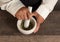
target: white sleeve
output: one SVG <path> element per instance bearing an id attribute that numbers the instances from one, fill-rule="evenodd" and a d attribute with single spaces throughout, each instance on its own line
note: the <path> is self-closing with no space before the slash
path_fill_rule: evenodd
<path id="1" fill-rule="evenodd" d="M 12 0 L 0 0 L 0 2 L 4 2 L 4 3 Z"/>
<path id="2" fill-rule="evenodd" d="M 2 0 L 3 4 L 4 3 L 1 7 L 2 10 L 7 10 L 10 14 L 11 12 L 11 16 L 12 15 L 15 17 L 16 12 L 22 7 L 24 7 L 24 4 L 19 0 L 4 0 L 6 1 Z"/>
<path id="3" fill-rule="evenodd" d="M 40 14 L 44 19 L 45 20 L 49 14 L 51 12 L 53 12 L 51 11 L 55 8 L 54 7 L 56 4 L 58 0 L 43 0 L 43 2 L 42 3 L 36 11 L 38 14 L 39 12 L 39 16 Z"/>

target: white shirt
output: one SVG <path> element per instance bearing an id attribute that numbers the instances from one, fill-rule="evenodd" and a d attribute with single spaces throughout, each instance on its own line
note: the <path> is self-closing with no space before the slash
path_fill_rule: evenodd
<path id="1" fill-rule="evenodd" d="M 2 10 L 6 10 L 14 16 L 15 16 L 16 13 L 20 8 L 26 6 L 19 0 L 0 0 L 0 6 Z M 42 3 L 36 11 L 37 13 L 45 19 L 46 19 L 50 12 L 53 12 L 51 11 L 55 8 L 54 7 L 56 4 L 58 0 L 43 0 L 43 2 Z"/>

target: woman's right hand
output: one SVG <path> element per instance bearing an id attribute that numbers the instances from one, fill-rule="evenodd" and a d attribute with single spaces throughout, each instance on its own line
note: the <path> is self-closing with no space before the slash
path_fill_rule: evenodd
<path id="1" fill-rule="evenodd" d="M 23 7 L 15 14 L 17 15 L 15 15 L 17 19 L 22 20 L 20 19 L 25 20 L 30 19 L 32 17 L 30 15 L 32 14 L 30 13 L 28 8 L 27 7 Z"/>

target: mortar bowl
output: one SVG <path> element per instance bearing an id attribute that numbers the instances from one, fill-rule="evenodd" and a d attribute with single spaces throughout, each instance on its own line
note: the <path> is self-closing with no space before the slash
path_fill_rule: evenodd
<path id="1" fill-rule="evenodd" d="M 36 28 L 37 24 L 36 20 L 32 17 L 30 20 L 30 23 L 28 28 L 25 28 L 24 25 L 24 20 L 18 20 L 17 23 L 17 27 L 19 31 L 23 34 L 28 35 L 28 34 L 32 34 Z"/>

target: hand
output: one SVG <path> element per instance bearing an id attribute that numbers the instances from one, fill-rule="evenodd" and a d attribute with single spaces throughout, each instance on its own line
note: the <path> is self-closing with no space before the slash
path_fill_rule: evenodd
<path id="1" fill-rule="evenodd" d="M 32 14 L 34 14 L 33 17 L 34 15 L 37 20 L 37 26 L 34 32 L 35 33 L 39 30 L 40 26 L 40 24 L 44 22 L 43 16 L 42 18 L 37 12 L 33 12 Z"/>
<path id="2" fill-rule="evenodd" d="M 30 19 L 30 13 L 27 7 L 23 7 L 16 13 L 15 17 L 16 15 L 16 18 L 21 20 L 22 19 L 23 20 Z"/>

